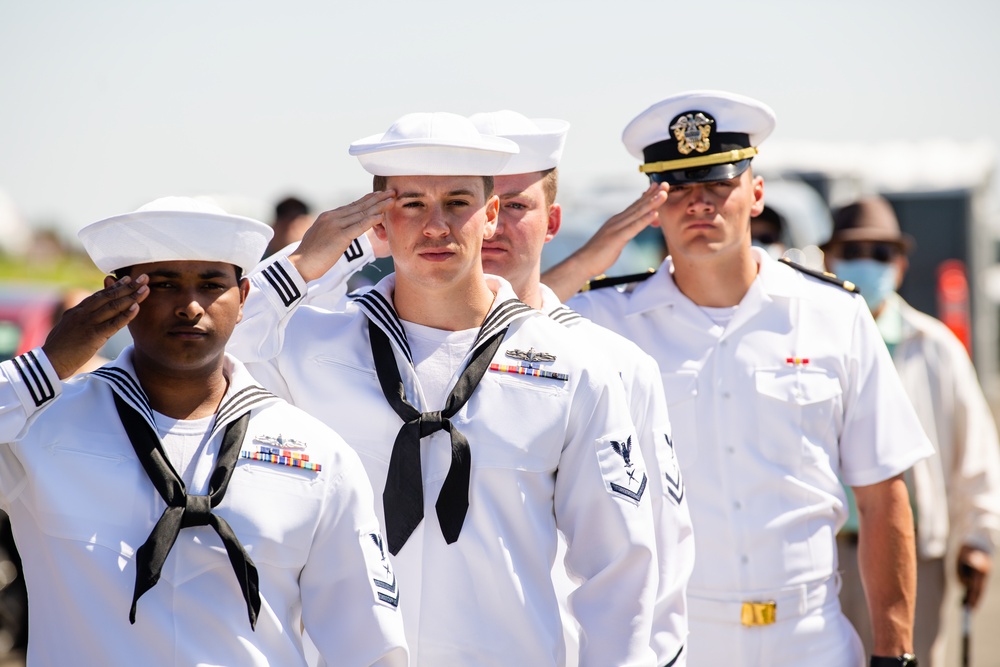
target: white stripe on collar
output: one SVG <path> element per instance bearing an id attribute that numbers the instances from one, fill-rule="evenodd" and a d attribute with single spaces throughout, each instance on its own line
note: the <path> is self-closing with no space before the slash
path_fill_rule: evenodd
<path id="1" fill-rule="evenodd" d="M 241 362 L 226 354 L 226 369 L 230 382 L 216 415 L 212 436 L 248 411 L 281 400 L 256 383 Z M 131 361 L 132 346 L 128 346 L 114 362 L 92 372 L 91 376 L 106 383 L 125 401 L 136 410 L 156 432 L 155 420 L 148 398 L 136 377 Z"/>
<path id="2" fill-rule="evenodd" d="M 353 299 L 375 325 L 379 327 L 402 352 L 408 361 L 412 364 L 412 355 L 400 320 L 392 302 L 392 296 L 395 285 L 395 274 L 391 274 L 380 280 L 376 285 L 364 292 L 351 295 Z M 477 336 L 473 351 L 482 345 L 493 335 L 507 326 L 513 321 L 529 315 L 535 312 L 527 305 L 520 301 L 507 281 L 495 276 L 487 276 L 487 284 L 496 296 Z"/>

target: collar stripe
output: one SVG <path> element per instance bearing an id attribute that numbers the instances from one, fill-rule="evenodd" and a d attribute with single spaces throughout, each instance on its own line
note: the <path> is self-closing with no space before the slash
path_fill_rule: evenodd
<path id="1" fill-rule="evenodd" d="M 282 266 L 276 261 L 264 269 L 262 273 L 272 287 L 282 300 L 283 304 L 288 307 L 302 296 L 294 282 Z"/>
<path id="2" fill-rule="evenodd" d="M 224 425 L 235 416 L 239 416 L 261 404 L 277 397 L 259 385 L 251 385 L 242 389 L 225 401 L 217 413 L 215 430 Z"/>
<path id="3" fill-rule="evenodd" d="M 37 407 L 54 398 L 55 394 L 54 388 L 46 375 L 42 366 L 33 351 L 29 351 L 15 358 L 14 363 L 22 379 L 28 388 L 29 392 Z"/>
<path id="4" fill-rule="evenodd" d="M 364 308 L 370 319 L 381 325 L 382 329 L 392 338 L 403 352 L 410 364 L 412 364 L 412 356 L 400 321 L 391 303 L 381 294 L 373 290 L 371 290 L 355 297 L 356 301 Z"/>
<path id="5" fill-rule="evenodd" d="M 125 370 L 112 366 L 106 366 L 92 372 L 93 376 L 101 377 L 109 382 L 113 388 L 117 388 L 122 397 L 138 410 L 151 426 L 156 424 L 147 396 L 135 380 Z"/>
<path id="6" fill-rule="evenodd" d="M 565 306 L 560 306 L 548 313 L 548 316 L 555 321 L 561 324 L 566 325 L 583 319 L 581 315 L 575 311 Z"/>
<path id="7" fill-rule="evenodd" d="M 519 315 L 533 311 L 530 307 L 517 299 L 511 299 L 502 303 L 488 315 L 481 328 L 475 344 L 477 346 L 483 341 L 489 338 L 495 333 L 506 326 Z"/>

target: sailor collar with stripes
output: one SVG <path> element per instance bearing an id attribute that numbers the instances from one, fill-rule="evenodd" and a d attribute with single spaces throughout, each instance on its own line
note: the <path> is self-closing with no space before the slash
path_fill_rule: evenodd
<path id="1" fill-rule="evenodd" d="M 545 284 L 540 283 L 539 288 L 542 298 L 541 311 L 546 314 L 549 318 L 569 328 L 586 320 L 578 313 L 561 302 L 557 295 Z"/>
<path id="2" fill-rule="evenodd" d="M 352 294 L 351 297 L 373 323 L 386 334 L 391 342 L 404 356 L 412 366 L 412 356 L 401 321 L 394 307 L 392 297 L 395 285 L 395 274 L 389 274 L 366 292 Z M 491 336 L 516 320 L 532 315 L 535 311 L 518 299 L 510 284 L 502 278 L 486 274 L 487 284 L 496 296 L 485 318 L 472 348 L 473 352 L 489 340 Z"/>
<path id="3" fill-rule="evenodd" d="M 217 412 L 211 435 L 212 438 L 227 425 L 240 417 L 248 411 L 280 401 L 278 397 L 261 387 L 239 361 L 227 354 L 225 358 L 224 371 L 230 382 Z M 153 431 L 158 432 L 149 401 L 137 378 L 131 360 L 133 347 L 129 346 L 112 362 L 90 373 L 90 377 L 107 383 L 113 391 L 132 407 L 148 422 Z"/>

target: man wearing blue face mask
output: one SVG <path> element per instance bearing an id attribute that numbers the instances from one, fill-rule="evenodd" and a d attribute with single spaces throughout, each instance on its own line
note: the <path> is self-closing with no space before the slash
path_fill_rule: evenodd
<path id="1" fill-rule="evenodd" d="M 834 232 L 825 247 L 827 267 L 840 278 L 856 284 L 872 312 L 923 427 L 936 449 L 935 455 L 917 462 L 907 476 L 914 508 L 918 560 L 916 614 L 914 629 L 915 648 L 922 664 L 945 665 L 944 611 L 958 593 L 948 589 L 946 563 L 955 563 L 964 594 L 964 604 L 974 609 L 981 601 L 994 550 L 1000 537 L 1000 449 L 994 422 L 965 348 L 943 323 L 910 307 L 896 292 L 908 267 L 907 254 L 915 247 L 912 237 L 902 233 L 891 205 L 881 197 L 864 198 L 834 212 Z M 868 620 L 860 578 L 852 565 L 858 545 L 856 516 L 852 516 L 838 536 L 839 562 L 846 567 L 841 595 L 842 607 L 869 648 Z"/>

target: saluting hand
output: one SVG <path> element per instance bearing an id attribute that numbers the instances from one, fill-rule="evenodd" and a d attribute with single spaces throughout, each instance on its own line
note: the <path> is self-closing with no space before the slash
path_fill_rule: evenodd
<path id="1" fill-rule="evenodd" d="M 623 211 L 608 219 L 584 245 L 567 259 L 545 272 L 541 280 L 563 300 L 570 298 L 592 277 L 602 274 L 616 262 L 627 243 L 648 226 L 659 226 L 657 211 L 667 200 L 670 185 L 653 183 L 639 198 Z"/>
<path id="2" fill-rule="evenodd" d="M 127 276 L 117 281 L 110 277 L 105 278 L 105 288 L 84 299 L 76 306 L 65 311 L 48 335 L 42 348 L 61 380 L 70 377 L 97 353 L 106 342 L 136 316 L 139 310 L 139 304 L 149 295 L 148 277 L 144 274 L 133 279 Z"/>
<path id="3" fill-rule="evenodd" d="M 666 202 L 670 185 L 651 183 L 650 187 L 639 198 L 623 211 L 607 220 L 584 247 L 593 246 L 592 252 L 601 257 L 601 267 L 596 273 L 602 273 L 612 266 L 627 243 L 648 226 L 659 226 L 657 211 Z"/>
<path id="4" fill-rule="evenodd" d="M 395 192 L 391 190 L 370 193 L 350 204 L 320 214 L 315 221 L 306 232 L 297 248 L 288 258 L 307 282 L 320 278 L 335 264 L 351 243 L 375 225 L 383 222 L 385 212 L 389 210 L 395 200 Z"/>

